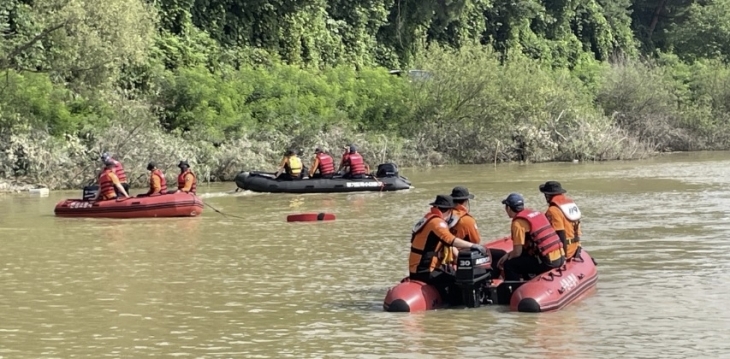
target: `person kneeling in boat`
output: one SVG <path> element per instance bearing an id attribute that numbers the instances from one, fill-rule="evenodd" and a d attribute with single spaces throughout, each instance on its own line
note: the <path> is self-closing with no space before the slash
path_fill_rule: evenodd
<path id="1" fill-rule="evenodd" d="M 128 194 L 130 188 L 128 182 L 127 176 L 122 164 L 117 160 L 111 157 L 110 154 L 105 152 L 101 155 L 101 159 L 102 163 L 106 163 L 107 159 L 114 163 L 114 169 L 113 167 L 114 172 L 122 186 Z"/>
<path id="2" fill-rule="evenodd" d="M 303 167 L 301 159 L 297 155 L 297 150 L 291 149 L 286 151 L 285 155 L 282 160 L 276 173 L 275 174 L 275 178 L 278 180 L 297 180 L 301 178 L 302 172 Z"/>
<path id="3" fill-rule="evenodd" d="M 177 180 L 178 184 L 178 189 L 174 193 L 183 192 L 187 193 L 196 194 L 197 184 L 197 179 L 194 173 L 190 169 L 190 167 L 187 161 L 183 160 L 184 161 L 179 162 L 178 166 L 181 170 Z"/>
<path id="4" fill-rule="evenodd" d="M 137 195 L 137 197 L 146 197 L 151 196 L 162 195 L 167 194 L 167 186 L 165 177 L 161 170 L 157 168 L 155 162 L 149 162 L 147 168 L 148 171 L 150 171 L 149 188 L 148 192 L 144 194 Z"/>
<path id="5" fill-rule="evenodd" d="M 505 206 L 506 213 L 512 219 L 511 226 L 511 236 L 513 243 L 513 250 L 499 260 L 497 267 L 503 266 L 505 281 L 517 281 L 525 279 L 531 275 L 538 275 L 552 269 L 558 268 L 565 263 L 565 259 L 562 242 L 544 214 L 538 211 L 525 208 L 523 197 L 517 193 L 511 193 L 502 202 Z"/>
<path id="6" fill-rule="evenodd" d="M 359 179 L 366 178 L 366 176 L 370 171 L 369 166 L 365 162 L 362 156 L 358 153 L 355 145 L 350 145 L 349 149 L 349 153 L 343 156 L 343 159 L 337 171 L 339 174 L 346 167 L 348 167 L 347 171 L 344 173 L 343 178 L 355 179 Z"/>
<path id="7" fill-rule="evenodd" d="M 330 155 L 322 151 L 318 146 L 315 150 L 315 156 L 311 167 L 309 171 L 309 178 L 332 178 L 335 172 L 334 160 Z"/>
<path id="8" fill-rule="evenodd" d="M 99 201 L 112 200 L 118 198 L 118 193 L 124 195 L 124 197 L 130 197 L 114 172 L 115 163 L 112 159 L 108 158 L 105 162 L 105 168 L 99 176 L 99 191 L 94 201 Z"/>
<path id="9" fill-rule="evenodd" d="M 548 204 L 548 208 L 545 214 L 554 229 L 562 241 L 566 259 L 568 262 L 574 258 L 580 258 L 581 247 L 580 238 L 582 233 L 580 225 L 581 223 L 581 213 L 577 205 L 570 198 L 565 195 L 567 191 L 563 189 L 560 183 L 556 181 L 548 181 L 539 186 L 539 191 L 543 193 Z"/>
<path id="10" fill-rule="evenodd" d="M 424 217 L 415 224 L 412 230 L 411 246 L 409 257 L 409 279 L 420 281 L 436 286 L 441 292 L 455 282 L 454 272 L 443 266 L 439 254 L 443 247 L 470 248 L 477 249 L 482 255 L 486 255 L 487 251 L 483 246 L 469 242 L 457 237 L 449 231 L 447 221 L 455 207 L 452 197 L 445 195 L 438 195 L 433 203 L 429 203 L 433 207 Z"/>

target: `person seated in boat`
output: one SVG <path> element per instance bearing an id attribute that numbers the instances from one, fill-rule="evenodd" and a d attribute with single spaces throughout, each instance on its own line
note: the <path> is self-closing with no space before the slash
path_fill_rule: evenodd
<path id="1" fill-rule="evenodd" d="M 157 168 L 155 162 L 149 162 L 147 166 L 147 170 L 150 171 L 149 185 L 149 189 L 147 193 L 137 195 L 137 197 L 143 197 L 161 195 L 167 194 L 167 186 L 165 177 L 161 170 Z"/>
<path id="2" fill-rule="evenodd" d="M 470 193 L 466 187 L 458 186 L 452 189 L 451 195 L 455 206 L 447 222 L 451 233 L 458 237 L 475 244 L 480 244 L 481 239 L 475 219 L 469 214 L 468 203 L 470 199 L 474 199 L 474 195 Z M 458 249 L 454 247 L 449 248 L 445 248 L 443 255 L 443 260 L 444 264 L 452 264 L 458 256 Z"/>
<path id="3" fill-rule="evenodd" d="M 576 203 L 566 195 L 567 190 L 563 189 L 561 183 L 556 181 L 548 181 L 543 184 L 539 185 L 539 191 L 544 194 L 548 207 L 545 214 L 554 229 L 562 241 L 566 259 L 568 262 L 574 258 L 580 258 L 581 247 L 580 238 L 582 233 L 581 228 L 581 213 Z"/>
<path id="4" fill-rule="evenodd" d="M 366 178 L 367 175 L 370 171 L 369 166 L 365 162 L 361 155 L 357 151 L 356 145 L 350 145 L 348 153 L 343 157 L 343 161 L 341 162 L 337 172 L 342 173 L 343 168 L 347 167 L 347 169 L 344 173 L 343 178 L 358 179 Z"/>
<path id="5" fill-rule="evenodd" d="M 524 207 L 524 198 L 519 193 L 511 193 L 502 202 L 508 217 L 512 219 L 511 226 L 511 236 L 513 243 L 513 248 L 511 252 L 501 258 L 498 262 L 497 267 L 503 267 L 505 281 L 518 281 L 562 266 L 565 262 L 565 258 L 562 243 L 546 216 L 540 212 Z"/>
<path id="6" fill-rule="evenodd" d="M 95 201 L 115 200 L 120 194 L 125 197 L 129 197 L 128 193 L 122 185 L 114 171 L 116 164 L 112 159 L 108 158 L 104 161 L 105 167 L 101 173 L 98 180 L 99 186 L 99 190 L 95 199 Z"/>
<path id="7" fill-rule="evenodd" d="M 112 157 L 109 153 L 106 152 L 101 155 L 101 160 L 104 164 L 107 160 L 111 160 L 115 165 L 114 170 L 115 174 L 125 190 L 128 194 L 130 188 L 128 182 L 127 176 L 122 164 L 117 160 Z"/>
<path id="8" fill-rule="evenodd" d="M 301 179 L 302 171 L 303 167 L 301 159 L 297 156 L 297 151 L 293 149 L 290 149 L 286 151 L 285 155 L 282 160 L 277 171 L 274 176 L 278 180 L 296 180 Z"/>
<path id="9" fill-rule="evenodd" d="M 454 272 L 442 265 L 440 253 L 444 247 L 473 248 L 478 250 L 485 256 L 487 251 L 482 245 L 473 243 L 457 237 L 449 231 L 448 221 L 455 207 L 453 197 L 446 195 L 438 195 L 433 203 L 429 203 L 431 210 L 415 224 L 412 230 L 409 259 L 409 279 L 420 281 L 436 286 L 441 291 L 455 282 Z"/>
<path id="10" fill-rule="evenodd" d="M 315 150 L 315 156 L 311 167 L 309 170 L 309 178 L 332 178 L 335 172 L 334 160 L 330 155 L 321 150 L 318 146 Z"/>
<path id="11" fill-rule="evenodd" d="M 196 194 L 197 184 L 197 179 L 195 174 L 191 170 L 189 165 L 187 161 L 184 160 L 179 162 L 178 166 L 181 170 L 177 180 L 178 184 L 178 189 L 174 193 L 183 192 L 187 193 Z"/>

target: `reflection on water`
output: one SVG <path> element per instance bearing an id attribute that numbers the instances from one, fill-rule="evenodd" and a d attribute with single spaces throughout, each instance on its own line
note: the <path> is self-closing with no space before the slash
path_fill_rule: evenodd
<path id="1" fill-rule="evenodd" d="M 52 193 L 50 197 L 0 196 L 0 232 L 4 244 L 0 256 L 0 357 L 17 358 L 121 357 L 130 358 L 157 356 L 275 358 L 441 358 L 448 356 L 527 358 L 657 358 L 722 357 L 730 351 L 729 316 L 723 299 L 730 294 L 728 236 L 730 164 L 725 153 L 672 156 L 643 162 L 484 166 L 465 166 L 404 172 L 417 188 L 396 193 L 278 195 L 231 192 L 233 184 L 203 186 L 205 202 L 224 212 L 244 219 L 223 216 L 207 207 L 202 217 L 190 219 L 121 220 L 54 218 L 54 203 L 77 192 Z M 585 246 L 599 263 L 598 293 L 558 313 L 536 315 L 512 313 L 492 307 L 446 310 L 413 314 L 383 313 L 381 305 L 386 290 L 406 275 L 409 231 L 437 193 L 449 193 L 453 186 L 466 184 L 477 197 L 470 205 L 485 239 L 507 234 L 509 222 L 499 201 L 512 191 L 522 192 L 531 207 L 542 209 L 546 206 L 536 186 L 547 180 L 560 180 L 579 204 L 585 216 Z M 288 213 L 331 212 L 338 217 L 333 222 L 286 223 Z"/>

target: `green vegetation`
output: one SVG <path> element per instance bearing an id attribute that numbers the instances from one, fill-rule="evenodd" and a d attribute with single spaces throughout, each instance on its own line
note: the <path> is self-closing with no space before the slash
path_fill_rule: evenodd
<path id="1" fill-rule="evenodd" d="M 241 169 L 272 169 L 286 147 L 301 148 L 308 157 L 316 144 L 336 151 L 342 144 L 356 142 L 371 165 L 392 160 L 403 166 L 449 163 L 487 163 L 518 160 L 517 142 L 523 143 L 529 161 L 633 159 L 664 150 L 730 149 L 730 26 L 730 0 L 668 2 L 664 0 L 574 1 L 386 0 L 106 0 L 7 0 L 0 3 L 0 179 L 18 183 L 36 183 L 55 188 L 74 188 L 89 180 L 98 168 L 100 152 L 110 151 L 125 164 L 132 180 L 143 173 L 148 160 L 157 160 L 172 179 L 176 161 L 187 158 L 202 177 L 227 181 Z M 428 79 L 389 75 L 388 69 L 424 69 L 432 75 Z"/>

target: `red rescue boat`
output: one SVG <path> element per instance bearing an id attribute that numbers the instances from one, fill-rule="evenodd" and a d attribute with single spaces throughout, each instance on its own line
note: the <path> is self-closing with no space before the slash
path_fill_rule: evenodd
<path id="1" fill-rule="evenodd" d="M 585 250 L 581 250 L 580 259 L 575 258 L 562 267 L 538 275 L 527 281 L 508 282 L 500 278 L 500 271 L 493 269 L 491 264 L 513 249 L 513 245 L 510 236 L 487 243 L 485 246 L 490 252 L 488 256 L 482 256 L 479 252 L 471 250 L 461 250 L 457 261 L 458 265 L 456 272 L 457 283 L 454 287 L 457 293 L 451 293 L 448 298 L 443 298 L 441 293 L 433 286 L 406 277 L 396 286 L 388 290 L 383 305 L 384 310 L 391 312 L 414 312 L 456 306 L 478 307 L 486 304 L 509 305 L 510 310 L 522 312 L 547 312 L 561 309 L 579 300 L 595 291 L 598 278 L 596 263 Z"/>
<path id="2" fill-rule="evenodd" d="M 195 195 L 183 192 L 145 197 L 134 197 L 103 201 L 94 201 L 79 199 L 67 199 L 60 202 L 55 206 L 55 215 L 61 217 L 119 218 L 143 218 L 166 217 L 192 217 L 199 216 L 203 211 L 204 206 L 202 200 Z"/>

